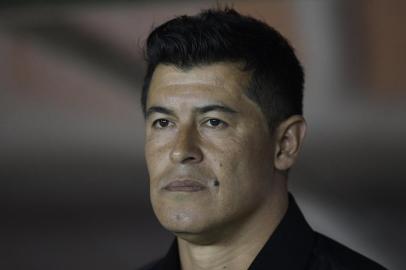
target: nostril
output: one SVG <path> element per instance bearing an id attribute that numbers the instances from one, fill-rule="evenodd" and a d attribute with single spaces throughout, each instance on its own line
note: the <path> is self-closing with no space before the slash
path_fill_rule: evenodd
<path id="1" fill-rule="evenodd" d="M 182 161 L 185 162 L 192 161 L 196 159 L 195 157 L 191 156 L 186 158 Z"/>

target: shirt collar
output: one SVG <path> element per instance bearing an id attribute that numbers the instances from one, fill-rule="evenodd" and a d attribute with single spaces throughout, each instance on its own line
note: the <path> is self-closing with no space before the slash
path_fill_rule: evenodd
<path id="1" fill-rule="evenodd" d="M 315 241 L 315 234 L 306 221 L 292 195 L 289 194 L 289 204 L 287 212 L 265 245 L 261 250 L 251 265 L 249 270 L 256 270 L 269 269 L 270 265 L 276 269 L 288 269 L 290 270 L 305 269 L 310 257 Z"/>
<path id="2" fill-rule="evenodd" d="M 270 266 L 276 269 L 285 269 L 294 270 L 305 269 L 311 255 L 312 249 L 315 239 L 314 233 L 308 224 L 291 194 L 289 194 L 289 205 L 285 215 L 269 239 L 254 260 L 248 270 L 262 270 L 269 269 Z M 176 270 L 180 269 L 180 265 L 177 241 L 175 240 L 172 244 L 168 252 L 159 265 L 161 269 L 171 269 Z"/>

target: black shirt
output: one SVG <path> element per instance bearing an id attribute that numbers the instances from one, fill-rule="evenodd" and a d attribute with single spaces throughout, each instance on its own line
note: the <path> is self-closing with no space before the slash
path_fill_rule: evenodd
<path id="1" fill-rule="evenodd" d="M 292 196 L 290 196 L 288 209 L 284 217 L 271 236 L 254 260 L 248 270 L 322 270 L 381 270 L 385 268 L 356 252 L 323 235 L 312 230 L 300 210 Z M 144 267 L 142 270 L 181 270 L 178 251 L 177 241 L 175 240 L 164 258 L 154 263 Z"/>

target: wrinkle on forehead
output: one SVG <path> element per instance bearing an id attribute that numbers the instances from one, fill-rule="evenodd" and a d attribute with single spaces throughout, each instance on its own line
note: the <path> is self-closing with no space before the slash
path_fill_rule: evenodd
<path id="1" fill-rule="evenodd" d="M 152 79 L 150 88 L 157 88 L 180 85 L 204 85 L 227 89 L 234 88 L 246 89 L 251 73 L 241 70 L 241 65 L 237 63 L 220 62 L 218 63 L 193 67 L 189 69 L 185 70 L 175 67 L 177 66 L 171 65 L 159 64 L 156 68 Z"/>

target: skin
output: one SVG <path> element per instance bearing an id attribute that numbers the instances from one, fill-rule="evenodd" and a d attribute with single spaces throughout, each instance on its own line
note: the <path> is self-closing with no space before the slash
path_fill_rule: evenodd
<path id="1" fill-rule="evenodd" d="M 286 171 L 292 166 L 296 159 L 305 133 L 305 122 L 301 116 L 293 116 L 287 119 L 271 134 L 266 119 L 258 105 L 246 96 L 244 92 L 250 79 L 250 74 L 241 70 L 240 65 L 233 63 L 222 62 L 183 70 L 170 65 L 158 65 L 152 77 L 147 102 L 146 133 L 145 153 L 150 179 L 150 195 L 153 209 L 161 224 L 177 236 L 182 269 L 247 269 L 278 224 L 286 211 L 288 203 Z M 191 180 L 197 182 L 202 188 L 198 190 L 169 190 L 164 187 L 178 180 Z"/>

